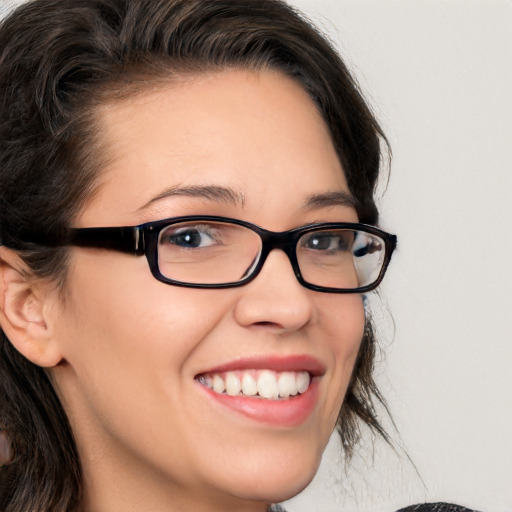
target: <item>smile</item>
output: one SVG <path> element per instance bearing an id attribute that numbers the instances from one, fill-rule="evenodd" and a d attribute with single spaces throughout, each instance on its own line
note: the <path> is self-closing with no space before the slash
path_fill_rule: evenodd
<path id="1" fill-rule="evenodd" d="M 326 372 L 326 365 L 317 358 L 307 355 L 290 355 L 286 356 L 270 356 L 239 358 L 198 373 L 194 379 L 205 398 L 215 407 L 220 406 L 219 412 L 228 410 L 257 422 L 262 425 L 291 428 L 302 424 L 309 419 L 317 408 L 321 387 L 320 383 Z"/>
<path id="2" fill-rule="evenodd" d="M 305 371 L 275 371 L 268 369 L 248 369 L 246 370 L 229 371 L 210 374 L 201 374 L 197 379 L 199 383 L 208 388 L 221 395 L 254 397 L 270 400 L 279 400 L 287 399 L 306 392 L 310 386 L 311 380 L 309 372 Z"/>

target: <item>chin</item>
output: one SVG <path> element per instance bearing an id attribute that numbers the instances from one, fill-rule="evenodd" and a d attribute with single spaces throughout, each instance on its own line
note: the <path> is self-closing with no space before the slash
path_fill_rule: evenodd
<path id="1" fill-rule="evenodd" d="M 250 494 L 243 497 L 251 500 L 269 503 L 279 503 L 290 499 L 294 497 L 306 488 L 316 474 L 316 470 L 303 475 L 302 474 L 300 479 L 281 478 L 271 479 L 264 478 L 256 487 L 253 482 Z"/>
<path id="2" fill-rule="evenodd" d="M 310 457 L 306 455 L 297 462 L 295 453 L 294 460 L 290 461 L 288 457 L 282 457 L 277 452 L 274 458 L 259 467 L 253 466 L 244 471 L 240 470 L 231 475 L 234 479 L 231 484 L 233 494 L 243 499 L 272 503 L 282 502 L 295 496 L 305 488 L 312 480 L 317 472 L 321 457 Z"/>

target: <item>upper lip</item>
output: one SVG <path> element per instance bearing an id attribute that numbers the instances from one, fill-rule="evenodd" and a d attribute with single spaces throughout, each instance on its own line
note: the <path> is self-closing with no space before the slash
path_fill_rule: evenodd
<path id="1" fill-rule="evenodd" d="M 324 374 L 326 370 L 326 365 L 316 358 L 311 355 L 290 355 L 284 356 L 280 355 L 266 356 L 242 357 L 219 365 L 200 372 L 198 375 L 255 369 L 269 369 L 277 372 L 290 371 L 306 371 L 313 376 L 320 376 Z"/>

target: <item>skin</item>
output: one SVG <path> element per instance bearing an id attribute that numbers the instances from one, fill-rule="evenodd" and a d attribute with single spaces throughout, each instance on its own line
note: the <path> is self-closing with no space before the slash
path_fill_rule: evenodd
<path id="1" fill-rule="evenodd" d="M 166 285 L 153 278 L 145 258 L 97 249 L 72 248 L 64 301 L 56 291 L 39 292 L 39 339 L 25 352 L 49 370 L 71 420 L 82 461 L 85 486 L 84 512 L 159 511 L 265 511 L 269 503 L 285 500 L 302 490 L 314 476 L 342 403 L 363 333 L 364 315 L 360 295 L 312 292 L 298 284 L 285 253 L 273 250 L 256 280 L 242 287 L 219 290 L 197 290 Z M 298 84 L 276 72 L 228 71 L 188 78 L 101 108 L 99 119 L 108 163 L 101 175 L 98 191 L 73 224 L 78 227 L 129 225 L 180 215 L 202 214 L 221 215 L 245 220 L 271 230 L 280 231 L 315 222 L 339 221 L 358 222 L 356 212 L 350 205 L 323 201 L 307 205 L 310 195 L 349 191 L 326 126 L 309 97 Z M 299 426 L 275 426 L 256 421 L 216 403 L 193 378 L 202 371 L 243 357 L 313 355 L 326 367 L 319 381 L 319 396 L 311 414 Z M 189 187 L 228 187 L 235 197 L 228 199 L 197 194 Z M 176 187 L 188 187 L 187 193 L 176 192 Z"/>

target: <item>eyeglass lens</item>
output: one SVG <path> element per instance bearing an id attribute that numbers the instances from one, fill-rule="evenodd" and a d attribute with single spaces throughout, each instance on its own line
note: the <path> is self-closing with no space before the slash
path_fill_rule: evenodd
<path id="1" fill-rule="evenodd" d="M 251 274 L 258 263 L 262 250 L 262 241 L 258 233 L 244 226 L 216 221 L 201 221 L 183 222 L 167 226 L 160 231 L 158 242 L 158 263 L 161 274 L 170 279 L 191 284 L 217 284 L 238 282 Z M 363 231 L 348 229 L 323 229 L 305 233 L 298 240 L 296 246 L 296 254 L 300 271 L 305 281 L 313 285 L 329 288 L 353 289 L 372 284 L 379 276 L 384 259 L 385 242 L 377 236 Z"/>

